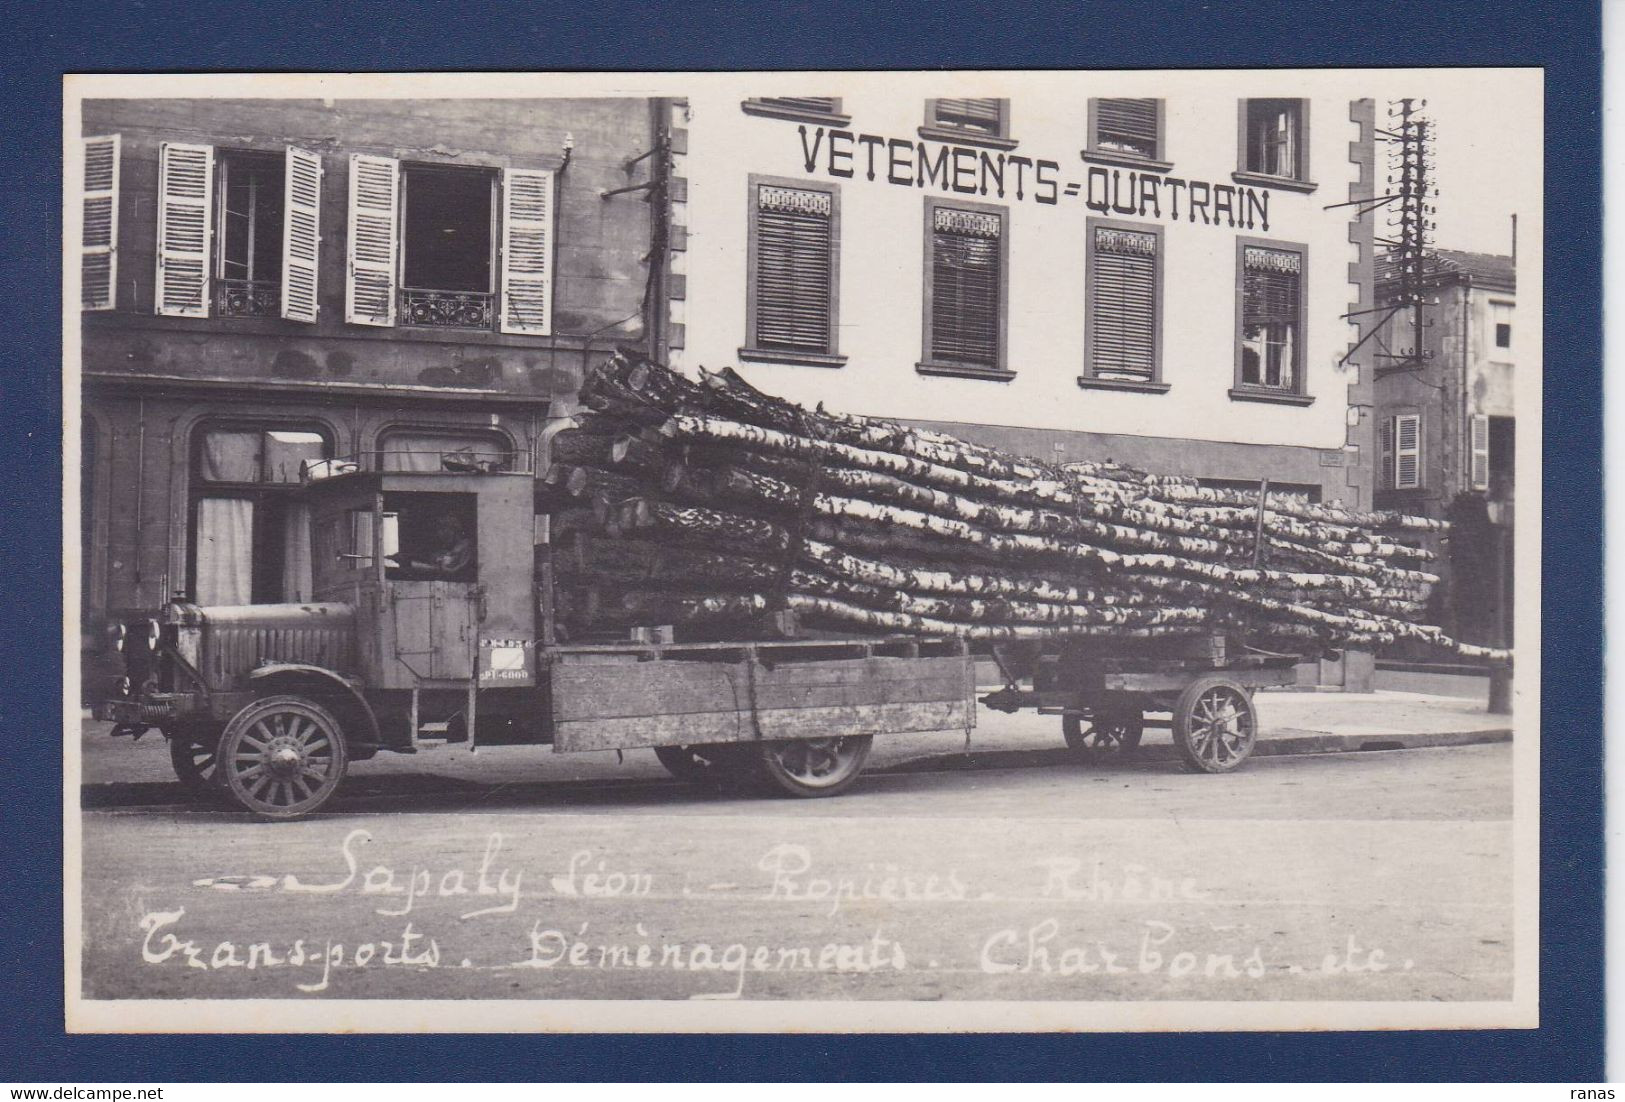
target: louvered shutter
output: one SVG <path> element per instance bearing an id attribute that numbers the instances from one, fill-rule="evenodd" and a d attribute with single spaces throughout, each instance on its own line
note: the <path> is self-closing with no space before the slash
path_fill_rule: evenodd
<path id="1" fill-rule="evenodd" d="M 347 256 L 346 322 L 357 324 L 387 326 L 394 325 L 396 304 L 399 166 L 397 159 L 353 153 L 350 160 Z"/>
<path id="2" fill-rule="evenodd" d="M 1413 489 L 1421 486 L 1421 458 L 1420 415 L 1398 415 L 1394 419 L 1394 445 L 1395 467 L 1394 488 L 1399 489 Z"/>
<path id="3" fill-rule="evenodd" d="M 997 215 L 943 208 L 934 211 L 932 243 L 932 359 L 995 368 L 999 366 L 999 317 L 1002 282 L 1000 247 L 1002 221 Z"/>
<path id="4" fill-rule="evenodd" d="M 941 125 L 961 127 L 998 135 L 1001 131 L 1001 101 L 997 99 L 950 99 L 944 98 L 935 100 L 935 121 Z"/>
<path id="5" fill-rule="evenodd" d="M 160 147 L 159 187 L 157 221 L 157 266 L 155 286 L 155 308 L 160 316 L 207 317 L 209 312 L 210 272 L 209 257 L 213 215 L 213 171 L 214 151 L 212 146 L 164 142 Z"/>
<path id="6" fill-rule="evenodd" d="M 320 155 L 289 145 L 285 157 L 285 205 L 282 250 L 282 276 L 281 315 L 284 319 L 313 323 L 317 320 L 319 308 L 317 288 L 320 233 L 320 194 L 323 171 Z"/>
<path id="7" fill-rule="evenodd" d="M 1093 231 L 1091 245 L 1093 252 L 1092 284 L 1089 290 L 1090 367 L 1092 376 L 1108 379 L 1149 380 L 1155 379 L 1158 332 L 1157 295 L 1158 238 L 1155 234 L 1098 226 Z"/>
<path id="8" fill-rule="evenodd" d="M 509 169 L 503 174 L 503 217 L 501 286 L 502 304 L 500 331 L 507 333 L 545 335 L 551 333 L 551 306 L 553 271 L 553 217 L 555 172 L 541 170 Z"/>
<path id="9" fill-rule="evenodd" d="M 114 308 L 116 293 L 116 254 L 118 226 L 120 135 L 83 138 L 82 234 L 81 239 L 81 306 L 87 310 L 106 310 Z"/>
<path id="10" fill-rule="evenodd" d="M 763 185 L 756 188 L 754 339 L 759 348 L 825 353 L 834 352 L 830 312 L 833 278 L 832 193 Z"/>
<path id="11" fill-rule="evenodd" d="M 1096 142 L 1098 147 L 1130 152 L 1149 158 L 1156 158 L 1159 150 L 1158 117 L 1158 101 L 1153 98 L 1104 98 L 1096 101 Z"/>
<path id="12" fill-rule="evenodd" d="M 1489 416 L 1476 414 L 1470 416 L 1470 472 L 1471 488 L 1475 490 L 1487 490 L 1489 485 L 1490 450 L 1489 431 Z"/>

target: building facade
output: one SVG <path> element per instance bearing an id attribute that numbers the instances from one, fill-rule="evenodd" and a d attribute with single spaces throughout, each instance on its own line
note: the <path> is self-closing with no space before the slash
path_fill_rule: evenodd
<path id="1" fill-rule="evenodd" d="M 1425 258 L 1420 276 L 1423 304 L 1386 315 L 1401 293 L 1399 274 L 1391 258 L 1378 259 L 1376 291 L 1382 324 L 1377 333 L 1376 408 L 1378 427 L 1377 506 L 1455 521 L 1457 537 L 1441 547 L 1441 572 L 1445 579 L 1432 613 L 1441 626 L 1471 642 L 1511 645 L 1515 447 L 1514 387 L 1519 345 L 1514 259 L 1508 256 L 1437 249 Z"/>
<path id="2" fill-rule="evenodd" d="M 154 607 L 178 593 L 215 605 L 290 600 L 309 595 L 308 520 L 290 493 L 304 461 L 363 456 L 387 468 L 461 461 L 532 470 L 538 436 L 550 417 L 569 410 L 583 372 L 621 343 L 651 340 L 664 314 L 650 310 L 650 252 L 657 221 L 641 195 L 620 193 L 661 139 L 664 115 L 647 99 L 351 100 L 88 100 L 83 106 L 83 172 L 82 304 L 83 614 L 89 636 L 109 614 Z"/>
<path id="3" fill-rule="evenodd" d="M 1371 343 L 1359 347 L 1371 302 L 1371 216 L 1349 202 L 1372 196 L 1372 101 L 1323 97 L 1238 99 L 1229 97 L 1121 98 L 1120 75 L 1054 74 L 1051 94 L 1034 98 L 929 99 L 890 93 L 859 98 L 696 95 L 674 105 L 672 361 L 689 368 L 734 365 L 757 386 L 810 404 L 913 421 L 1020 452 L 1060 461 L 1106 459 L 1223 484 L 1271 484 L 1360 508 L 1372 506 Z"/>

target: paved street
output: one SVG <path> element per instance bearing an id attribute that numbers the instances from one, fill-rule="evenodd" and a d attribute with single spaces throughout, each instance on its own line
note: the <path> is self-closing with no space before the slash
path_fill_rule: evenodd
<path id="1" fill-rule="evenodd" d="M 1090 764 L 1067 757 L 1050 717 L 986 717 L 969 757 L 960 731 L 880 745 L 860 785 L 835 801 L 782 801 L 696 792 L 669 779 L 646 752 L 576 757 L 536 749 L 458 750 L 362 763 L 330 810 L 312 821 L 271 825 L 181 802 L 160 743 L 107 745 L 86 756 L 84 839 L 85 992 L 92 997 L 966 999 L 1279 999 L 1484 1000 L 1511 996 L 1511 746 L 1492 733 L 1451 748 L 1260 756 L 1229 777 L 1188 776 L 1156 749 L 1169 735 L 1151 730 L 1143 759 Z M 1268 737 L 1330 727 L 1382 734 L 1383 720 L 1482 734 L 1507 723 L 1476 704 L 1381 693 L 1338 720 L 1352 698 L 1284 693 L 1260 703 Z M 129 779 L 136 753 L 154 771 Z"/>

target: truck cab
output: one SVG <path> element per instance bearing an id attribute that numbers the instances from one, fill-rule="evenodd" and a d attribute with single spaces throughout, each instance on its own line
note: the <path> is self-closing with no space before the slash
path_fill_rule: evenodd
<path id="1" fill-rule="evenodd" d="M 473 742 L 485 731 L 501 742 L 541 741 L 538 720 L 533 477 L 448 455 L 437 470 L 385 470 L 376 458 L 311 461 L 302 473 L 303 493 L 310 508 L 313 601 L 262 605 L 204 606 L 178 598 L 153 617 L 120 626 L 118 642 L 127 670 L 97 713 L 123 735 L 158 727 L 169 740 L 172 760 L 182 781 L 206 791 L 224 787 L 239 804 L 273 819 L 307 814 L 329 798 L 350 762 L 386 750 L 411 753 L 425 740 Z M 497 705 L 482 718 L 482 704 Z"/>

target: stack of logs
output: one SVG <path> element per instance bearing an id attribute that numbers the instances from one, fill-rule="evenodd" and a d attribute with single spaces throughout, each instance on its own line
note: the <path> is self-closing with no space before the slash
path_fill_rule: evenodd
<path id="1" fill-rule="evenodd" d="M 1433 555 L 1405 540 L 1445 526 L 1429 519 L 1348 510 L 1287 493 L 1254 491 L 1203 487 L 1190 478 L 1154 475 L 1109 464 L 1053 465 L 885 420 L 807 409 L 763 393 L 729 369 L 692 379 L 632 356 L 618 355 L 590 374 L 582 389 L 583 414 L 551 440 L 551 463 L 539 486 L 539 509 L 551 515 L 551 558 L 557 619 L 574 638 L 641 625 L 726 633 L 789 611 L 801 625 L 864 634 L 954 635 L 981 641 L 1146 638 L 1223 633 L 1295 651 L 1416 639 L 1468 657 L 1505 658 L 1505 653 L 1454 642 L 1416 619 L 1436 578 L 1424 568 Z"/>

